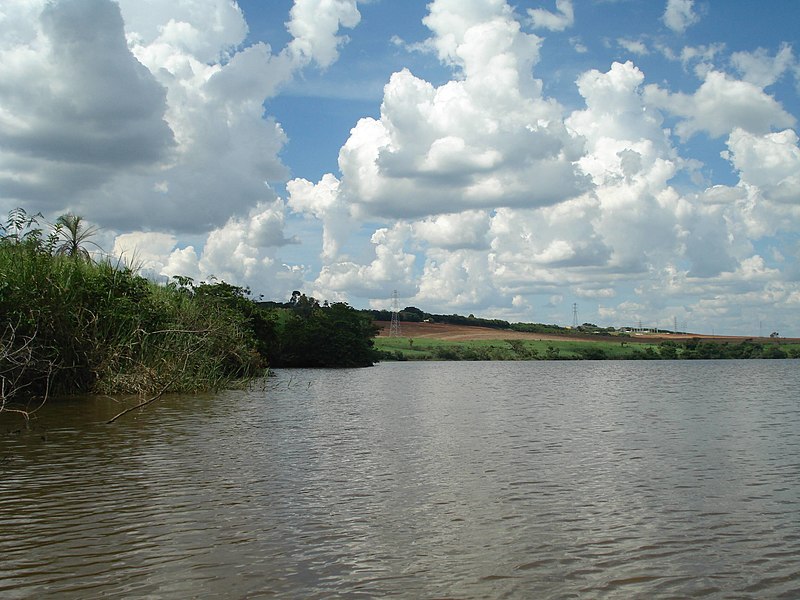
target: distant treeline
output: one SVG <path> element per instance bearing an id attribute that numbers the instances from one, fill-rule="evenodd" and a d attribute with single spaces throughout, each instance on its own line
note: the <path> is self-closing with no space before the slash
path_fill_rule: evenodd
<path id="1" fill-rule="evenodd" d="M 694 338 L 686 341 L 663 341 L 657 347 L 649 346 L 642 348 L 632 347 L 625 358 L 629 360 L 674 360 L 735 359 L 775 359 L 800 358 L 800 348 L 793 346 L 782 346 L 777 343 L 762 343 L 749 340 L 737 343 L 709 341 L 704 341 L 698 338 Z M 612 356 L 598 344 L 597 347 L 586 347 L 580 348 L 576 351 L 579 357 L 585 359 L 603 360 L 617 357 Z"/>
<path id="2" fill-rule="evenodd" d="M 518 322 L 512 323 L 505 320 L 480 318 L 473 315 L 466 316 L 455 314 L 446 315 L 442 314 L 428 313 L 416 307 L 409 306 L 398 312 L 398 319 L 402 322 L 427 322 L 457 325 L 485 327 L 494 329 L 547 334 L 557 334 L 566 335 L 577 332 L 584 333 L 599 333 L 616 332 L 615 328 L 602 328 L 590 323 L 584 323 L 576 329 L 567 328 L 554 324 L 528 323 Z M 386 310 L 364 310 L 364 314 L 369 314 L 374 321 L 391 321 L 393 312 Z"/>
<path id="3" fill-rule="evenodd" d="M 665 341 L 659 344 L 656 357 L 656 351 L 648 348 L 643 351 L 634 350 L 634 358 L 651 359 L 649 358 L 672 359 L 773 359 L 796 358 L 800 357 L 800 349 L 794 346 L 783 346 L 776 342 L 770 342 L 764 343 L 747 340 L 737 343 L 709 341 L 704 341 L 698 338 L 693 338 L 684 342 L 670 341 Z"/>

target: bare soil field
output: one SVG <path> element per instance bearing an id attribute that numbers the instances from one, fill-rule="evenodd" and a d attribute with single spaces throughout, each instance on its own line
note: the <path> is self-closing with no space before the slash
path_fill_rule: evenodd
<path id="1" fill-rule="evenodd" d="M 596 341 L 609 338 L 605 336 L 585 335 L 559 335 L 523 332 L 483 327 L 434 323 L 412 322 L 400 322 L 400 333 L 402 337 L 434 339 L 448 341 L 497 340 L 515 339 L 526 340 L 561 340 L 568 339 Z M 390 322 L 374 322 L 380 328 L 379 337 L 389 335 Z"/>
<path id="2" fill-rule="evenodd" d="M 619 337 L 614 336 L 578 334 L 558 335 L 522 332 L 482 327 L 436 323 L 410 322 L 400 322 L 400 333 L 401 337 L 418 338 L 425 338 L 449 341 L 502 340 L 510 339 L 556 341 L 560 340 L 603 341 L 619 341 Z M 716 336 L 696 334 L 641 333 L 624 338 L 626 342 L 659 343 L 667 340 L 682 341 L 695 338 L 711 341 L 737 343 L 747 340 L 762 342 L 775 341 L 770 338 L 764 338 L 740 336 Z M 379 328 L 379 337 L 389 335 L 390 323 L 381 321 L 374 322 Z M 800 342 L 800 338 L 779 338 L 782 343 Z"/>

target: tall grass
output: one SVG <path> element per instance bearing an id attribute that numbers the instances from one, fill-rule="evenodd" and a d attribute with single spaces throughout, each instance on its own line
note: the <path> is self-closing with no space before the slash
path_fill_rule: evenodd
<path id="1" fill-rule="evenodd" d="M 155 391 L 191 391 L 223 388 L 236 378 L 258 375 L 262 366 L 253 335 L 243 315 L 211 297 L 197 298 L 186 288 L 153 284 L 124 266 L 105 261 L 97 263 L 74 257 L 56 255 L 39 234 L 24 238 L 7 236 L 0 238 L 0 401 L 7 401 L 15 394 L 94 392 L 107 393 L 149 393 Z"/>

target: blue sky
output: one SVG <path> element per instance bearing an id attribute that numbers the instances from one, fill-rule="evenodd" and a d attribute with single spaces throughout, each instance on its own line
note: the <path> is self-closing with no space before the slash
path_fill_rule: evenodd
<path id="1" fill-rule="evenodd" d="M 389 307 L 394 289 L 405 306 L 515 320 L 570 324 L 575 303 L 582 321 L 618 326 L 636 324 L 716 333 L 800 335 L 800 149 L 798 139 L 800 64 L 796 47 L 800 5 L 794 0 L 534 0 L 509 3 L 504 0 L 184 0 L 7 0 L 0 9 L 0 209 L 23 207 L 51 219 L 74 210 L 102 228 L 102 246 L 160 278 L 181 274 L 203 279 L 214 276 L 279 300 L 296 288 L 321 299 L 348 301 L 356 307 Z"/>

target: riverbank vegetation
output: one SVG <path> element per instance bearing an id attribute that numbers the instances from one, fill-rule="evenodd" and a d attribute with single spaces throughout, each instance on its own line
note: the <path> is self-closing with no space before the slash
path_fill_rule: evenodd
<path id="1" fill-rule="evenodd" d="M 214 390 L 264 374 L 268 366 L 366 366 L 378 359 L 371 343 L 375 332 L 369 319 L 343 303 L 322 304 L 297 292 L 287 305 L 263 306 L 250 298 L 249 290 L 214 280 L 197 284 L 182 276 L 165 285 L 146 280 L 126 265 L 106 259 L 93 259 L 87 250 L 88 234 L 80 219 L 68 214 L 48 229 L 40 224 L 40 218 L 17 208 L 0 228 L 0 410 L 28 412 L 32 403 L 51 395 L 80 393 L 137 394 Z"/>
<path id="2" fill-rule="evenodd" d="M 374 339 L 378 331 L 370 317 L 342 302 L 336 303 L 320 302 L 295 290 L 287 303 L 269 302 L 259 303 L 258 308 L 271 319 L 273 330 L 261 350 L 272 367 L 332 367 L 339 368 L 371 366 L 381 358 L 374 346 Z"/>
<path id="3" fill-rule="evenodd" d="M 382 360 L 599 360 L 752 359 L 800 358 L 800 344 L 785 344 L 777 341 L 765 343 L 750 340 L 734 343 L 707 341 L 696 338 L 683 341 L 667 341 L 652 343 L 622 341 L 552 340 L 521 340 L 517 339 L 493 340 L 450 341 L 425 338 L 381 337 L 376 340 L 376 347 L 382 354 Z"/>
<path id="4" fill-rule="evenodd" d="M 177 285 L 159 286 L 141 277 L 125 266 L 108 260 L 92 261 L 80 245 L 69 248 L 58 225 L 46 234 L 36 218 L 14 210 L 0 232 L 0 317 L 0 382 L 3 406 L 16 399 L 83 392 L 144 394 L 156 391 L 188 391 L 220 388 L 237 378 L 254 376 L 263 369 L 263 360 L 254 350 L 254 334 L 244 314 L 229 307 L 204 290 Z"/>

